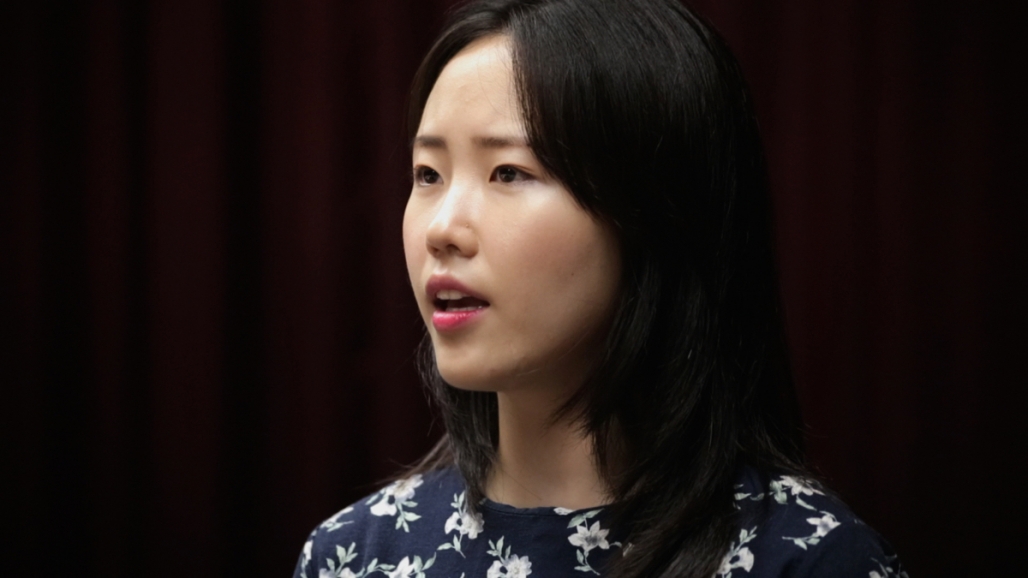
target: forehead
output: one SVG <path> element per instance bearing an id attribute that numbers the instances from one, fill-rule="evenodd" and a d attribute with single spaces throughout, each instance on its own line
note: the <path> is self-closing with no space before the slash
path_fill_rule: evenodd
<path id="1" fill-rule="evenodd" d="M 500 35 L 493 35 L 472 42 L 449 61 L 438 77 L 426 102 L 418 132 L 435 134 L 449 130 L 464 128 L 481 130 L 504 129 L 509 132 L 520 127 L 520 113 L 514 88 L 510 47 L 507 37 Z"/>

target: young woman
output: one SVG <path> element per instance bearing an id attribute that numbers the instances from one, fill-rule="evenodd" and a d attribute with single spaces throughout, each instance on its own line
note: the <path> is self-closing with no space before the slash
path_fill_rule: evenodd
<path id="1" fill-rule="evenodd" d="M 314 530 L 301 555 L 295 576 L 573 576 L 894 576 L 903 573 L 884 540 L 805 474 L 801 450 L 801 427 L 783 339 L 773 259 L 768 192 L 756 123 L 737 64 L 715 32 L 675 0 L 485 0 L 459 10 L 422 64 L 414 83 L 410 116 L 413 180 L 402 232 L 411 283 L 427 328 L 423 371 L 444 416 L 447 434 L 424 462 L 388 487 L 334 515 Z"/>

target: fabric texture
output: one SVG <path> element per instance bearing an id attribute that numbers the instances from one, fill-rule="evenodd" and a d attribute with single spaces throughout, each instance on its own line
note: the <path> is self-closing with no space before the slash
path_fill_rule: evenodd
<path id="1" fill-rule="evenodd" d="M 463 577 L 598 576 L 614 556 L 631 555 L 631 544 L 620 540 L 608 523 L 607 509 L 519 508 L 484 500 L 475 515 L 468 511 L 464 480 L 454 468 L 448 468 L 399 480 L 328 518 L 311 533 L 297 563 L 294 578 L 360 578 L 378 573 L 392 578 Z M 843 503 L 813 482 L 790 476 L 774 476 L 764 480 L 755 470 L 747 468 L 740 473 L 734 498 L 740 515 L 738 533 L 715 578 L 826 577 L 907 577 L 891 547 L 876 532 L 856 517 Z"/>

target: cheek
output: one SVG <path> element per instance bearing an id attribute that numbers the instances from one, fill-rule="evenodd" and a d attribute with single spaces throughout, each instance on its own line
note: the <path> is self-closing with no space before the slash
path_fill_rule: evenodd
<path id="1" fill-rule="evenodd" d="M 412 199 L 407 205 L 403 218 L 402 231 L 405 262 L 414 297 L 423 315 L 430 315 L 431 306 L 423 297 L 424 271 L 428 256 L 428 251 L 426 243 L 426 228 L 425 211 Z"/>
<path id="2" fill-rule="evenodd" d="M 610 233 L 575 205 L 571 210 L 541 212 L 504 240 L 509 257 L 506 280 L 521 298 L 519 305 L 524 314 L 520 321 L 524 329 L 543 338 L 571 339 L 601 324 L 614 299 L 620 268 L 616 245 Z"/>
<path id="3" fill-rule="evenodd" d="M 420 214 L 413 200 L 408 200 L 403 217 L 402 230 L 404 253 L 409 276 L 413 284 L 417 281 L 417 277 L 424 262 L 427 254 L 424 237 L 424 228 L 420 218 Z"/>

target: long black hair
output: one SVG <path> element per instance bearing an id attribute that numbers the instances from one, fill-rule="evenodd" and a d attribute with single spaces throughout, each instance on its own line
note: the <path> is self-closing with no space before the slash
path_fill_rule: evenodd
<path id="1" fill-rule="evenodd" d="M 802 472 L 802 429 L 784 341 L 773 253 L 770 200 L 761 145 L 749 95 L 737 63 L 714 29 L 676 0 L 481 0 L 460 7 L 417 71 L 411 97 L 409 128 L 413 139 L 433 84 L 448 61 L 475 39 L 498 34 L 510 38 L 516 88 L 530 146 L 547 170 L 567 188 L 584 208 L 614 229 L 621 245 L 623 267 L 615 313 L 595 372 L 554 418 L 575 419 L 595 441 L 595 459 L 614 499 L 614 528 L 633 547 L 607 569 L 611 576 L 712 576 L 734 537 L 733 481 L 744 464 L 765 472 Z M 444 418 L 447 435 L 417 469 L 456 464 L 467 481 L 470 506 L 478 504 L 495 458 L 498 432 L 496 394 L 455 389 L 444 383 L 436 367 L 429 337 L 422 344 L 422 372 Z"/>

